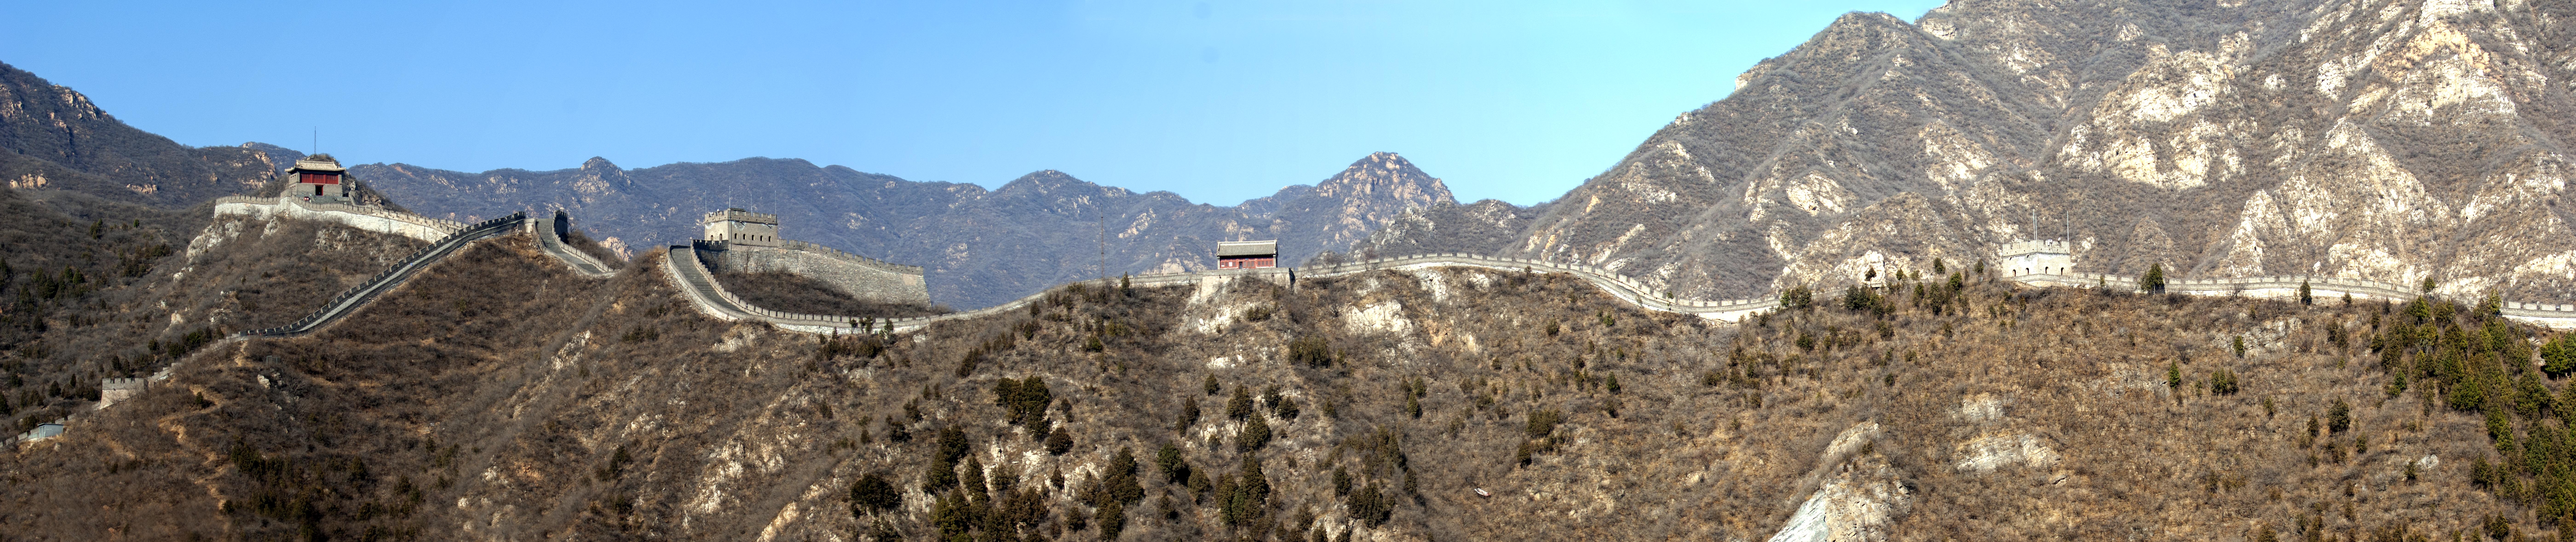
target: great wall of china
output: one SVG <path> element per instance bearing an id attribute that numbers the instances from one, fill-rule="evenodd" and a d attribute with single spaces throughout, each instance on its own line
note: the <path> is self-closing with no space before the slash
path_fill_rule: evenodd
<path id="1" fill-rule="evenodd" d="M 541 250 L 585 278 L 608 278 L 617 272 L 564 243 L 561 230 L 569 220 L 560 210 L 551 219 L 529 220 L 523 212 L 470 225 L 369 207 L 308 203 L 292 198 L 225 197 L 219 200 L 215 214 L 328 221 L 372 231 L 404 235 L 434 243 L 374 278 L 335 297 L 325 307 L 292 324 L 236 334 L 228 340 L 305 335 L 354 313 L 371 299 L 404 283 L 409 277 L 478 240 L 520 232 L 535 237 Z M 1459 253 L 1440 253 L 1376 259 L 1319 267 L 1221 270 L 1123 277 L 1129 284 L 1148 287 L 1195 286 L 1204 281 L 1251 279 L 1291 284 L 1300 279 L 1342 276 L 1383 270 L 1402 271 L 1444 267 L 1463 267 L 1535 273 L 1563 273 L 1586 280 L 1613 297 L 1644 309 L 1735 322 L 1781 305 L 1778 296 L 1728 300 L 1696 300 L 1665 297 L 1647 284 L 1605 268 Z M 971 319 L 1020 310 L 1043 299 L 1045 291 L 991 307 L 932 316 L 879 321 L 857 317 L 789 313 L 752 306 L 726 290 L 698 258 L 693 245 L 675 245 L 662 252 L 663 276 L 703 313 L 722 320 L 762 322 L 784 330 L 815 334 L 918 331 L 938 322 Z M 2172 279 L 2164 285 L 2165 293 L 2190 295 L 2294 298 L 2304 285 L 2312 298 L 2403 301 L 2420 295 L 2402 285 L 2338 277 L 2268 276 L 2224 279 Z M 2034 287 L 2139 290 L 2139 279 L 2093 273 L 2019 273 L 1999 268 L 1996 278 Z M 2576 305 L 2506 302 L 2499 312 L 2508 319 L 2559 329 L 2576 329 Z M 76 414 L 0 441 L 0 449 L 60 434 Z M 168 368 L 146 380 L 118 379 L 106 383 L 128 397 L 149 383 L 167 378 Z M 1122 279 L 1103 278 L 1078 283 L 1107 288 Z"/>
<path id="2" fill-rule="evenodd" d="M 363 229 L 406 235 L 439 243 L 374 280 L 344 294 L 324 309 L 289 327 L 307 333 L 354 309 L 375 294 L 399 284 L 401 278 L 473 240 L 501 234 L 495 224 L 505 220 L 538 238 L 542 250 L 582 275 L 597 278 L 614 274 L 607 266 L 564 244 L 561 231 L 570 218 L 559 210 L 551 220 L 525 220 L 521 214 L 471 225 L 366 207 L 310 204 L 291 198 L 226 197 L 218 201 L 216 213 L 331 221 Z M 1779 305 L 1777 295 L 1749 299 L 1699 300 L 1665 297 L 1648 284 L 1604 268 L 1517 258 L 1502 258 L 1462 253 L 1440 253 L 1376 259 L 1319 267 L 1204 271 L 1124 277 L 1134 286 L 1181 286 L 1247 277 L 1286 282 L 1383 270 L 1459 267 L 1572 275 L 1586 280 L 1614 297 L 1644 309 L 1732 322 Z M 703 314 L 729 321 L 758 321 L 789 330 L 812 333 L 856 333 L 864 321 L 874 331 L 909 332 L 943 321 L 970 319 L 1017 310 L 1044 297 L 1042 292 L 991 307 L 932 316 L 878 321 L 872 318 L 791 313 L 753 306 L 726 290 L 698 256 L 698 243 L 668 246 L 661 261 L 666 280 L 681 290 Z M 2295 297 L 2303 284 L 2313 297 L 2364 300 L 2408 300 L 2419 295 L 2398 284 L 2336 277 L 2266 276 L 2241 278 L 2168 280 L 2163 289 L 2168 293 L 2276 298 Z M 1999 278 L 2033 286 L 2139 290 L 2138 278 L 2089 273 L 2016 272 L 1998 269 Z M 2555 328 L 2576 328 L 2576 306 L 2507 302 L 2501 312 L 2510 319 Z M 481 232 L 481 236 L 459 239 L 468 228 Z M 1107 285 L 1111 279 L 1093 279 L 1085 284 Z M 850 255 L 871 264 L 893 265 Z M 826 249 L 832 257 L 847 254 Z"/>

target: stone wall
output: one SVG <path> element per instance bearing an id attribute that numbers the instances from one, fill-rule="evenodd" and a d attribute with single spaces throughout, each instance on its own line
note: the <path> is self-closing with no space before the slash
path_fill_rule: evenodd
<path id="1" fill-rule="evenodd" d="M 863 301 L 931 305 L 921 267 L 888 263 L 799 241 L 787 241 L 776 247 L 751 245 L 718 241 L 698 241 L 693 245 L 701 260 L 710 270 L 720 273 L 783 272 L 816 279 Z"/>
<path id="2" fill-rule="evenodd" d="M 260 218 L 282 217 L 340 223 L 360 229 L 404 236 L 435 243 L 455 232 L 465 229 L 467 225 L 456 221 L 437 219 L 375 207 L 337 204 L 315 204 L 293 197 L 263 197 L 227 196 L 217 200 L 215 215 L 242 215 Z"/>

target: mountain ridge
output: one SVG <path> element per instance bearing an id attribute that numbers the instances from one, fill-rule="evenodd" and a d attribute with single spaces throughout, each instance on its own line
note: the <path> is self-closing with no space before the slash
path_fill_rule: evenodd
<path id="1" fill-rule="evenodd" d="M 1446 186 L 1394 153 L 1372 153 L 1317 184 L 1288 186 L 1273 195 L 1226 207 L 1194 202 L 1169 191 L 1140 192 L 1085 181 L 1059 170 L 1034 171 L 991 189 L 967 183 L 918 182 L 797 159 L 750 158 L 719 163 L 677 163 L 629 170 L 596 156 L 577 168 L 542 171 L 504 169 L 469 174 L 398 163 L 353 165 L 353 174 L 415 209 L 463 221 L 520 209 L 565 208 L 585 227 L 628 249 L 695 238 L 699 213 L 731 206 L 780 214 L 787 238 L 810 241 L 868 256 L 925 267 L 934 299 L 964 306 L 981 306 L 1008 300 L 1057 283 L 1106 275 L 1197 270 L 1212 266 L 1215 241 L 1278 238 L 1287 262 L 1347 247 L 1407 209 L 1454 201 Z"/>

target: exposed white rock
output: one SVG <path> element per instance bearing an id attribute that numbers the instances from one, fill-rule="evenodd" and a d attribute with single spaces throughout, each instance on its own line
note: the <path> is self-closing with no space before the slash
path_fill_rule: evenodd
<path id="1" fill-rule="evenodd" d="M 1958 459 L 1955 469 L 1963 472 L 1986 473 L 2006 466 L 2023 465 L 2038 469 L 2052 468 L 2062 456 L 2036 436 L 2023 433 L 1983 436 L 1962 443 L 1957 453 Z"/>
<path id="2" fill-rule="evenodd" d="M 1398 334 L 1410 332 L 1415 325 L 1404 314 L 1403 306 L 1398 302 L 1391 300 L 1385 300 L 1356 310 L 1347 312 L 1344 318 L 1347 332 L 1355 334 L 1381 333 Z"/>
<path id="3" fill-rule="evenodd" d="M 1863 422 L 1841 433 L 1826 450 L 1823 463 L 1835 470 L 1797 510 L 1769 542 L 1812 542 L 1882 540 L 1886 538 L 1888 527 L 1911 493 L 1894 469 L 1879 461 L 1859 461 L 1844 464 L 1840 461 L 1877 435 L 1880 427 L 1874 422 Z"/>

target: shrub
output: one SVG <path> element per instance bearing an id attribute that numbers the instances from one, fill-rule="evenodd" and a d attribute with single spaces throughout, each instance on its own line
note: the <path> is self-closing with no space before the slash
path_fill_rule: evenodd
<path id="1" fill-rule="evenodd" d="M 1255 455 L 1245 454 L 1237 473 L 1232 478 L 1231 491 L 1220 497 L 1221 516 L 1228 524 L 1240 526 L 1257 524 L 1267 517 L 1268 498 L 1273 490 L 1264 472 L 1262 461 Z"/>
<path id="2" fill-rule="evenodd" d="M 1292 340 L 1289 345 L 1289 357 L 1292 362 L 1315 367 L 1322 367 L 1329 366 L 1333 360 L 1329 345 L 1322 336 L 1308 336 Z"/>
<path id="3" fill-rule="evenodd" d="M 2484 405 L 2487 397 L 2482 378 L 2467 377 L 2450 386 L 2448 401 L 2449 406 L 2455 410 L 2468 411 L 2475 411 Z"/>
<path id="4" fill-rule="evenodd" d="M 1196 397 L 1185 397 L 1179 417 L 1175 421 L 1174 430 L 1183 430 L 1196 423 L 1203 413 Z"/>
<path id="5" fill-rule="evenodd" d="M 2139 279 L 2141 293 L 2164 293 L 2166 284 L 2165 275 L 2160 263 L 2152 263 L 2150 267 Z"/>
<path id="6" fill-rule="evenodd" d="M 1176 485 L 1187 485 L 1191 473 L 1191 469 L 1182 456 L 1182 450 L 1173 444 L 1166 443 L 1158 451 L 1156 457 L 1156 463 L 1166 482 Z"/>
<path id="7" fill-rule="evenodd" d="M 1236 444 L 1239 451 L 1248 453 L 1265 447 L 1272 437 L 1271 429 L 1261 416 L 1251 416 L 1240 429 L 1236 438 Z"/>
<path id="8" fill-rule="evenodd" d="M 2220 368 L 2211 375 L 2211 389 L 2213 393 L 2220 395 L 2235 395 L 2239 390 L 2236 376 L 2228 369 Z"/>
<path id="9" fill-rule="evenodd" d="M 1073 446 L 1073 442 L 1068 431 L 1055 431 L 1045 440 L 1045 450 L 1052 455 L 1063 455 L 1069 452 Z"/>
<path id="10" fill-rule="evenodd" d="M 1045 418 L 1045 409 L 1055 400 L 1043 376 L 1031 374 L 1025 381 L 1008 378 L 997 379 L 993 390 L 996 405 L 1003 407 L 1009 412 L 1008 422 L 1015 425 L 1035 425 Z"/>
<path id="11" fill-rule="evenodd" d="M 1348 495 L 1345 504 L 1350 514 L 1372 528 L 1381 526 L 1390 519 L 1393 507 L 1392 500 L 1383 495 L 1374 485 L 1368 485 Z"/>
<path id="12" fill-rule="evenodd" d="M 1801 285 L 1784 290 L 1780 295 L 1779 304 L 1781 308 L 1792 310 L 1803 309 L 1811 307 L 1813 302 L 1813 293 L 1806 285 Z"/>
<path id="13" fill-rule="evenodd" d="M 1226 414 L 1229 419 L 1242 420 L 1254 413 L 1254 402 L 1246 387 L 1238 386 L 1228 402 Z"/>
<path id="14" fill-rule="evenodd" d="M 2341 398 L 2334 400 L 2328 411 L 2326 425 L 2326 429 L 2329 434 L 2340 433 L 2350 430 L 2352 422 L 2351 411 L 2351 406 Z"/>
<path id="15" fill-rule="evenodd" d="M 1847 288 L 1843 303 L 1846 310 L 1857 312 L 1867 312 L 1876 310 L 1881 300 L 1880 296 L 1866 286 L 1854 285 Z"/>
<path id="16" fill-rule="evenodd" d="M 1562 412 L 1552 409 L 1543 409 L 1531 412 L 1528 416 L 1525 428 L 1525 433 L 1529 439 L 1539 439 L 1549 437 L 1558 425 L 1562 423 Z"/>
<path id="17" fill-rule="evenodd" d="M 2553 398 L 2550 391 L 2535 372 L 2525 371 L 2518 380 L 2515 387 L 2514 405 L 2518 413 L 2525 418 L 2536 418 L 2539 414 L 2552 411 Z"/>
<path id="18" fill-rule="evenodd" d="M 1114 500 L 1099 507 L 1098 517 L 1100 533 L 1102 540 L 1116 540 L 1123 530 L 1126 518 L 1124 505 Z"/>
<path id="19" fill-rule="evenodd" d="M 1130 448 L 1122 447 L 1112 458 L 1105 471 L 1106 477 L 1103 482 L 1103 507 L 1114 504 L 1130 504 L 1140 501 L 1144 494 L 1138 479 L 1139 464 Z"/>
<path id="20" fill-rule="evenodd" d="M 875 513 L 893 510 L 901 505 L 903 494 L 895 489 L 882 471 L 864 474 L 850 486 L 849 493 L 849 500 L 854 517 L 868 513 Z"/>
<path id="21" fill-rule="evenodd" d="M 925 469 L 922 487 L 923 491 L 928 494 L 936 494 L 957 486 L 959 482 L 955 463 L 943 461 L 935 461 Z"/>
<path id="22" fill-rule="evenodd" d="M 2576 334 L 2562 334 L 2553 340 L 2543 344 L 2538 352 L 2543 361 L 2543 370 L 2553 377 L 2563 377 L 2572 372 L 2576 372 L 2576 341 L 2571 341 L 2571 338 L 2576 338 Z"/>

